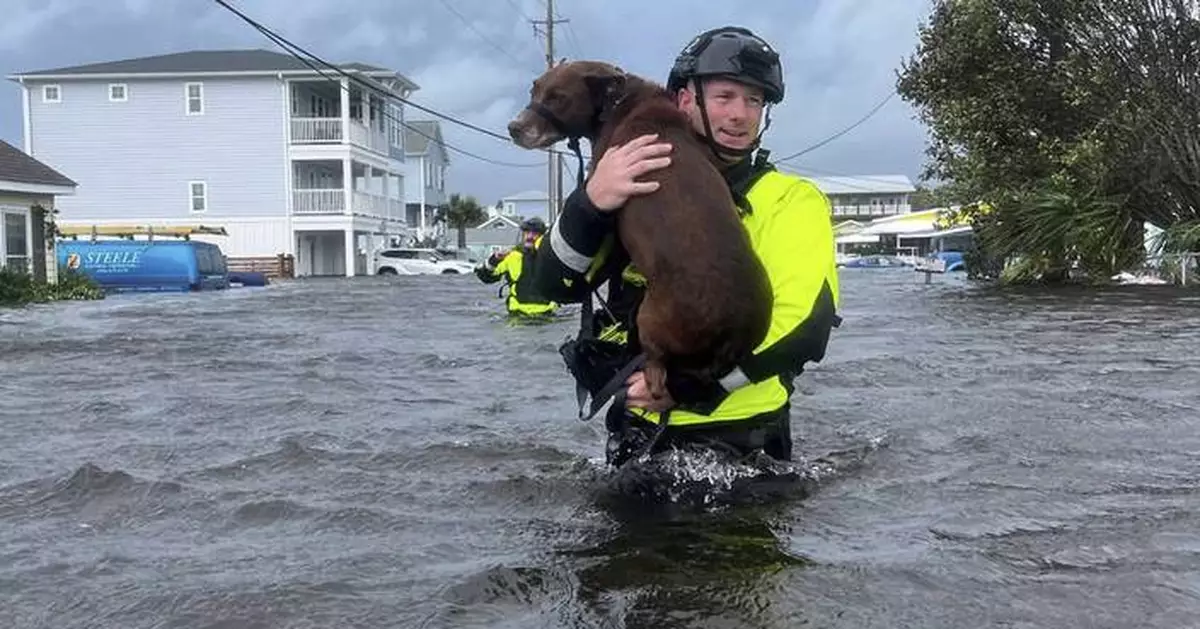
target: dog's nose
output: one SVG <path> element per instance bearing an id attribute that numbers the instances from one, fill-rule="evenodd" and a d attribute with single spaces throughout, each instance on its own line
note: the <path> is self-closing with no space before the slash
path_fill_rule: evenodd
<path id="1" fill-rule="evenodd" d="M 513 119 L 507 126 L 510 137 L 514 140 L 517 140 L 522 133 L 523 127 L 519 119 Z"/>

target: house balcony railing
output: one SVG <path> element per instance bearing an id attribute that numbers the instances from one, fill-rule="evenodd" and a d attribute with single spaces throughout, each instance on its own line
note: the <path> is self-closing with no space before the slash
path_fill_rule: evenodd
<path id="1" fill-rule="evenodd" d="M 833 216 L 891 216 L 908 212 L 906 206 L 895 204 L 860 204 L 856 205 L 852 204 L 835 204 L 833 207 Z"/>
<path id="2" fill-rule="evenodd" d="M 340 215 L 355 214 L 386 218 L 400 219 L 404 217 L 404 205 L 402 201 L 367 192 L 353 191 L 350 196 L 351 204 L 348 212 L 346 204 L 346 191 L 341 188 L 329 188 L 325 189 L 293 189 L 293 214 L 309 216 L 314 215 Z"/>
<path id="3" fill-rule="evenodd" d="M 330 118 L 293 117 L 291 121 L 290 138 L 291 143 L 300 145 L 319 144 L 323 145 L 348 143 L 386 155 L 391 147 L 386 133 L 372 129 L 353 119 L 347 121 L 339 117 Z"/>

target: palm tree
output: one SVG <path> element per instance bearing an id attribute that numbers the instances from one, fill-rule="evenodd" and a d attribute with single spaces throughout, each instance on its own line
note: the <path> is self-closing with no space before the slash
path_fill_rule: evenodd
<path id="1" fill-rule="evenodd" d="M 479 225 L 487 219 L 487 214 L 473 196 L 463 196 L 457 193 L 450 194 L 449 203 L 439 208 L 438 215 L 435 221 L 445 221 L 449 227 L 456 229 L 458 234 L 457 245 L 459 249 L 466 249 L 466 231 L 468 227 Z"/>

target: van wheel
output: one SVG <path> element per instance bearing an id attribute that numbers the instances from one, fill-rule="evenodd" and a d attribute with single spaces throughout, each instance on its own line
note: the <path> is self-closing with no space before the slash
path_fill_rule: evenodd
<path id="1" fill-rule="evenodd" d="M 377 275 L 397 275 L 396 270 L 390 267 L 385 267 L 377 270 Z"/>

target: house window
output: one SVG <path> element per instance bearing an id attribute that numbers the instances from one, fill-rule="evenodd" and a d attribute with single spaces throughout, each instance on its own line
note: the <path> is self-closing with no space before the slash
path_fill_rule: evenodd
<path id="1" fill-rule="evenodd" d="M 202 115 L 204 112 L 203 83 L 188 83 L 185 85 L 186 103 L 186 111 L 187 115 Z"/>
<path id="2" fill-rule="evenodd" d="M 123 102 L 127 101 L 127 86 L 124 84 L 109 84 L 109 102 Z"/>
<path id="3" fill-rule="evenodd" d="M 196 213 L 206 212 L 207 208 L 207 187 L 206 182 L 198 181 L 189 182 L 190 202 L 191 212 Z"/>
<path id="4" fill-rule="evenodd" d="M 42 93 L 43 93 L 42 99 L 44 103 L 61 103 L 61 89 L 59 85 L 44 85 Z"/>
<path id="5" fill-rule="evenodd" d="M 23 272 L 31 271 L 29 244 L 27 231 L 28 223 L 26 214 L 5 212 L 0 227 L 0 250 L 3 254 L 0 258 L 0 266 Z"/>

